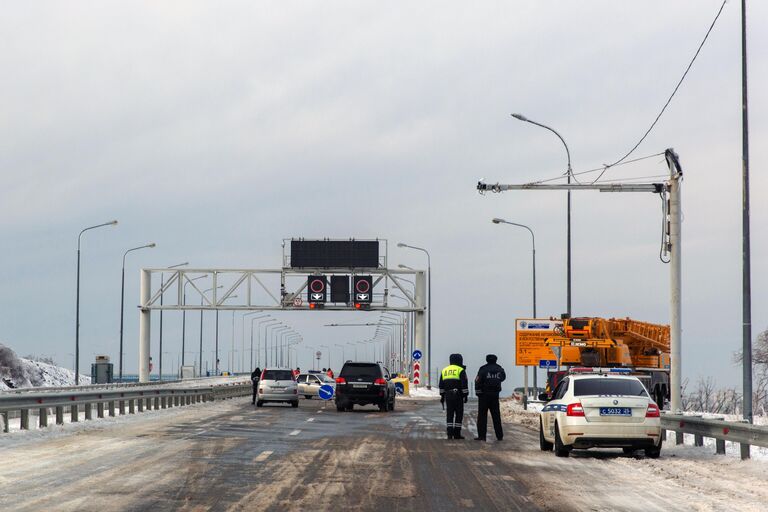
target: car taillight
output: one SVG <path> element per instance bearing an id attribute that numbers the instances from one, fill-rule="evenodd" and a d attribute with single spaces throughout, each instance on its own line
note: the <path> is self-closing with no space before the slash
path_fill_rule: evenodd
<path id="1" fill-rule="evenodd" d="M 335 379 L 335 382 L 338 384 L 346 384 L 346 379 L 342 377 L 339 377 Z"/>
<path id="2" fill-rule="evenodd" d="M 376 385 L 386 385 L 386 380 L 382 378 L 378 378 L 374 380 L 373 384 Z"/>
<path id="3" fill-rule="evenodd" d="M 569 416 L 579 416 L 584 417 L 584 411 L 581 403 L 572 403 L 567 406 L 566 415 Z"/>
<path id="4" fill-rule="evenodd" d="M 660 417 L 660 411 L 657 405 L 653 403 L 649 403 L 648 406 L 646 414 L 647 419 L 648 418 L 656 418 Z"/>

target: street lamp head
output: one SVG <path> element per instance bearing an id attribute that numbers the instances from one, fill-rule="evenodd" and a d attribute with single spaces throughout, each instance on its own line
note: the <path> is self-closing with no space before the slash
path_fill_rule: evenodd
<path id="1" fill-rule="evenodd" d="M 528 119 L 524 116 L 522 114 L 516 113 L 512 113 L 511 115 L 512 117 L 521 121 L 528 121 Z"/>
<path id="2" fill-rule="evenodd" d="M 149 244 L 145 247 L 152 248 L 156 247 L 156 242 L 155 244 L 154 242 Z"/>
<path id="3" fill-rule="evenodd" d="M 405 244 L 400 242 L 401 243 L 397 243 L 397 247 L 401 248 L 405 247 L 409 247 Z"/>
<path id="4" fill-rule="evenodd" d="M 497 224 L 505 222 L 504 219 L 498 218 L 493 218 L 492 221 L 495 224 Z"/>
<path id="5" fill-rule="evenodd" d="M 118 224 L 118 221 L 116 220 L 112 220 L 114 221 L 111 221 L 105 224 L 107 225 L 111 225 L 113 226 Z"/>

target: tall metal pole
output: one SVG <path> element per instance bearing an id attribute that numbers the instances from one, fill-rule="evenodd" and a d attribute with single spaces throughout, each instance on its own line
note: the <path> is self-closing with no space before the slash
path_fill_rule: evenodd
<path id="1" fill-rule="evenodd" d="M 673 413 L 681 409 L 682 373 L 681 346 L 682 342 L 681 273 L 682 250 L 681 243 L 681 222 L 682 218 L 680 181 L 682 177 L 677 158 L 673 151 L 668 149 L 665 153 L 670 170 L 669 195 L 669 232 L 670 266 L 670 383 L 671 390 L 670 397 L 670 407 Z"/>
<path id="2" fill-rule="evenodd" d="M 571 245 L 571 209 L 572 201 L 570 188 L 567 192 L 567 292 L 566 311 L 570 318 L 572 313 L 571 302 L 572 279 L 571 264 Z M 571 184 L 572 173 L 571 158 L 569 149 L 563 137 L 554 129 L 546 125 L 531 120 L 520 114 L 510 114 L 515 118 L 521 121 L 530 123 L 545 129 L 555 134 L 562 143 L 566 151 L 567 159 L 567 184 Z"/>
<path id="3" fill-rule="evenodd" d="M 161 308 L 159 315 L 159 359 L 159 365 L 158 372 L 159 380 L 162 381 L 163 377 L 162 371 L 163 355 L 163 311 Z M 188 261 L 180 264 L 173 265 L 167 268 L 177 268 L 183 266 L 188 265 Z M 160 286 L 162 291 L 164 283 L 164 275 L 165 274 L 161 273 L 161 284 Z M 160 305 L 163 306 L 163 293 L 161 293 L 160 300 Z"/>
<path id="4" fill-rule="evenodd" d="M 150 381 L 150 373 L 149 369 L 150 359 L 150 334 L 151 310 L 145 307 L 149 304 L 151 293 L 151 272 L 147 270 L 142 270 L 140 282 L 140 302 L 141 308 L 139 311 L 139 382 L 145 383 Z"/>
<path id="5" fill-rule="evenodd" d="M 751 307 L 751 271 L 750 226 L 749 154 L 748 103 L 746 17 L 746 0 L 742 0 L 741 4 L 742 40 L 742 157 L 743 163 L 742 170 L 743 192 L 742 220 L 743 240 L 743 273 L 742 280 L 743 322 L 743 418 L 749 422 L 753 423 L 752 396 L 752 360 Z M 749 458 L 749 446 L 741 444 L 741 459 Z"/>
<path id="6" fill-rule="evenodd" d="M 124 309 L 125 272 L 125 260 L 127 255 L 131 252 L 146 248 L 152 248 L 156 246 L 156 243 L 151 243 L 129 249 L 124 252 L 122 259 L 121 297 L 120 323 L 119 342 L 119 380 L 122 381 L 123 377 L 123 345 Z"/>
<path id="7" fill-rule="evenodd" d="M 79 320 L 80 316 L 80 278 L 81 246 L 81 240 L 82 236 L 86 231 L 106 226 L 117 225 L 118 221 L 114 220 L 109 222 L 88 227 L 82 230 L 81 231 L 78 236 L 77 255 L 77 266 L 76 289 L 76 333 L 74 361 L 75 385 L 79 385 L 79 338 L 80 324 Z"/>

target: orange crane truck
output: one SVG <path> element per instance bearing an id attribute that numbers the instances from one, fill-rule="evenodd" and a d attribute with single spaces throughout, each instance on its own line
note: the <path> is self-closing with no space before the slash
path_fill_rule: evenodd
<path id="1" fill-rule="evenodd" d="M 664 400 L 669 400 L 670 338 L 670 327 L 666 325 L 653 324 L 626 318 L 576 317 L 578 318 L 562 318 L 563 325 L 554 329 L 554 336 L 545 340 L 545 344 L 558 356 L 559 370 L 548 375 L 548 386 L 551 391 L 556 384 L 568 371 L 561 367 L 625 368 L 627 372 L 640 378 L 659 406 L 663 408 Z"/>

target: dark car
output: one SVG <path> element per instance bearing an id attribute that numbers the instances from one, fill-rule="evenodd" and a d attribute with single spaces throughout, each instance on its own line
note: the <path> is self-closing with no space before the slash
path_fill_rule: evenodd
<path id="1" fill-rule="evenodd" d="M 390 372 L 381 363 L 358 362 L 347 361 L 336 379 L 335 402 L 338 411 L 352 410 L 354 405 L 376 404 L 381 411 L 394 410 L 396 393 L 394 385 L 391 381 Z"/>

